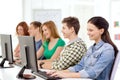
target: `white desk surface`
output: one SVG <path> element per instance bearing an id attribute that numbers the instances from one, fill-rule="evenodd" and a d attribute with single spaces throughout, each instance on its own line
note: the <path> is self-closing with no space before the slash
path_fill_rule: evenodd
<path id="1" fill-rule="evenodd" d="M 0 80 L 25 80 L 23 79 L 19 79 L 16 77 L 18 73 L 21 69 L 22 68 L 18 66 L 14 66 L 14 68 L 0 68 Z M 67 78 L 65 79 L 61 79 L 64 80 L 90 80 L 92 79 L 88 79 L 74 78 Z M 32 74 L 31 71 L 31 70 L 26 69 L 24 73 L 28 74 Z M 36 77 L 34 80 L 45 80 L 37 76 Z M 34 75 L 34 74 L 33 73 L 33 75 Z M 32 80 L 33 80 L 33 79 L 32 78 Z"/>
<path id="2" fill-rule="evenodd" d="M 0 80 L 23 80 L 25 79 L 20 79 L 16 78 L 16 77 L 18 73 L 21 69 L 21 67 L 17 66 L 14 65 L 14 68 L 0 68 Z M 120 69 L 120 62 L 116 73 L 115 76 L 114 80 L 120 80 L 120 75 L 119 77 Z M 64 79 L 61 80 L 92 80 L 90 79 L 76 78 L 68 78 Z M 25 69 L 25 72 L 23 73 L 30 74 L 34 75 L 34 74 L 31 73 L 31 70 Z M 35 75 L 35 76 L 36 76 L 36 79 L 33 80 L 45 80 L 43 79 Z M 1 61 L 1 60 L 0 59 L 0 61 Z"/>
<path id="3" fill-rule="evenodd" d="M 14 68 L 0 68 L 0 80 L 23 80 L 25 79 L 20 79 L 16 78 L 16 77 L 18 73 L 21 69 L 22 68 L 18 66 L 14 66 Z M 120 72 L 120 63 L 117 70 L 117 71 L 115 75 L 115 76 L 114 80 L 120 80 L 119 74 Z M 92 80 L 90 79 L 76 78 L 68 78 L 64 79 L 61 80 Z M 32 74 L 31 71 L 31 70 L 26 69 L 24 73 L 28 74 Z M 36 79 L 33 80 L 45 80 L 41 78 L 39 78 L 41 77 L 36 76 Z M 34 75 L 34 74 L 33 73 L 33 75 Z"/>

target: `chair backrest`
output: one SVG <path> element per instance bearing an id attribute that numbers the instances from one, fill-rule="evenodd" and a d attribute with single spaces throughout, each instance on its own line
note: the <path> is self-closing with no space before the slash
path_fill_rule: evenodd
<path id="1" fill-rule="evenodd" d="M 118 64 L 120 63 L 119 60 L 120 62 L 120 51 L 119 51 L 115 59 L 114 63 L 111 74 L 110 79 L 110 80 L 114 80 L 115 74 L 118 68 Z"/>

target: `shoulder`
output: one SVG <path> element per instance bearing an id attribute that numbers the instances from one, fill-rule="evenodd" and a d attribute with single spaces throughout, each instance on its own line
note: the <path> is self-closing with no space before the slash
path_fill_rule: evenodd
<path id="1" fill-rule="evenodd" d="M 59 37 L 58 42 L 64 42 L 65 43 L 63 39 L 61 37 L 60 39 Z"/>
<path id="2" fill-rule="evenodd" d="M 74 45 L 78 46 L 82 46 L 86 48 L 86 46 L 85 42 L 80 38 L 74 42 Z"/>
<path id="3" fill-rule="evenodd" d="M 115 52 L 114 49 L 112 45 L 108 43 L 104 43 L 101 49 L 101 56 L 107 59 L 109 58 L 109 60 L 113 60 L 115 55 L 114 56 Z"/>
<path id="4" fill-rule="evenodd" d="M 48 46 L 49 41 L 44 41 L 42 45 L 44 46 Z"/>
<path id="5" fill-rule="evenodd" d="M 65 41 L 63 39 L 59 38 L 57 43 L 60 44 L 65 45 Z"/>
<path id="6" fill-rule="evenodd" d="M 103 46 L 103 50 L 107 50 L 108 49 L 113 50 L 114 49 L 112 45 L 108 43 L 104 43 Z"/>
<path id="7" fill-rule="evenodd" d="M 102 47 L 97 51 L 96 52 L 104 56 L 105 57 L 113 58 L 114 56 L 114 51 L 115 53 L 113 46 L 112 45 L 108 43 L 104 43 Z"/>
<path id="8" fill-rule="evenodd" d="M 38 44 L 42 43 L 42 40 L 38 40 L 40 41 L 36 41 L 36 44 Z"/>
<path id="9" fill-rule="evenodd" d="M 87 48 L 86 45 L 82 39 L 79 39 L 74 42 L 71 44 L 67 46 L 70 47 L 70 49 L 73 49 L 74 51 L 76 50 L 77 51 L 78 50 L 78 52 L 86 52 L 87 51 Z M 75 49 L 75 50 L 74 49 Z"/>

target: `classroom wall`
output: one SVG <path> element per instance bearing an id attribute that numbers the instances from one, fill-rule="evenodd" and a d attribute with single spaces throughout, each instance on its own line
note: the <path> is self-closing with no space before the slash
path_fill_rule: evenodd
<path id="1" fill-rule="evenodd" d="M 78 17 L 80 21 L 81 28 L 80 29 L 79 36 L 86 42 L 87 46 L 92 45 L 89 43 L 89 39 L 88 39 L 86 27 L 87 27 L 86 24 L 88 19 L 92 16 L 94 16 L 94 5 L 93 0 L 24 0 L 24 5 L 27 5 L 25 6 L 24 7 L 24 19 L 29 22 L 33 20 L 34 12 L 35 10 L 39 10 L 38 11 L 42 9 L 60 9 L 61 11 L 61 19 L 59 22 L 61 23 L 61 21 L 64 17 L 73 16 Z M 61 36 L 62 36 L 61 29 L 61 25 L 59 25 L 58 28 Z M 68 41 L 66 40 L 65 40 L 66 42 Z"/>
<path id="2" fill-rule="evenodd" d="M 4 1 L 0 1 L 0 11 L 1 9 L 0 19 L 1 23 L 0 24 L 0 33 L 5 34 L 3 33 L 12 34 L 15 38 L 15 30 L 16 26 L 19 22 L 23 20 L 27 22 L 29 24 L 32 20 L 33 22 L 34 18 L 33 16 L 35 15 L 34 13 L 35 11 L 44 10 L 61 10 L 61 14 L 60 19 L 61 19 L 59 23 L 61 24 L 61 20 L 65 17 L 71 16 L 75 16 L 79 18 L 81 27 L 80 29 L 79 36 L 84 40 L 88 47 L 94 42 L 91 43 L 87 35 L 87 29 L 86 31 L 87 25 L 87 20 L 93 16 L 102 16 L 106 18 L 110 24 L 110 30 L 109 28 L 110 34 L 111 36 L 114 41 L 119 48 L 120 48 L 120 46 L 117 44 L 120 43 L 120 40 L 115 40 L 114 37 L 114 33 L 119 34 L 119 27 L 115 28 L 113 27 L 114 25 L 114 21 L 120 21 L 119 17 L 120 13 L 120 6 L 119 8 L 120 1 L 118 0 L 16 0 L 18 1 L 14 0 L 7 1 L 9 0 L 2 0 Z M 58 29 L 61 36 L 63 37 L 61 31 L 61 26 L 63 25 L 58 25 Z M 15 45 L 16 38 L 15 40 L 13 40 Z M 9 28 L 9 30 L 6 30 L 6 28 Z M 68 41 L 66 40 L 65 40 L 66 42 Z M 103 5 L 104 3 L 104 7 Z"/>
<path id="3" fill-rule="evenodd" d="M 16 26 L 19 22 L 23 20 L 23 16 L 22 5 L 22 0 L 0 0 L 0 34 L 12 34 L 13 38 L 13 49 L 17 43 L 16 36 L 16 31 L 15 33 Z M 1 54 L 1 47 L 0 49 L 0 56 Z"/>

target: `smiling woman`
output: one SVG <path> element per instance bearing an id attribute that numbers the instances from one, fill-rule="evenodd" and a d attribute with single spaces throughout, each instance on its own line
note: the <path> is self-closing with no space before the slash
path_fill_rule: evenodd
<path id="1" fill-rule="evenodd" d="M 42 56 L 40 55 L 45 55 L 43 56 L 47 59 L 53 60 L 57 58 L 58 56 L 59 58 L 60 53 L 63 48 L 65 44 L 65 42 L 61 39 L 57 30 L 56 24 L 52 21 L 48 21 L 42 24 L 42 31 L 43 43 L 42 48 L 41 46 L 37 53 L 37 58 L 40 59 L 38 58 Z"/>

